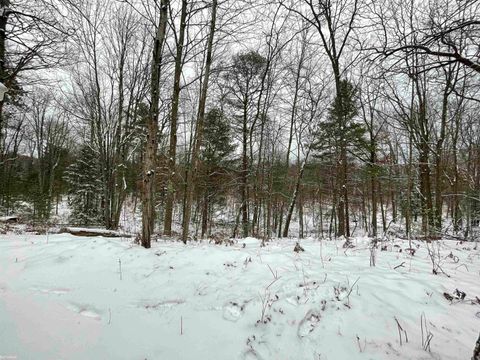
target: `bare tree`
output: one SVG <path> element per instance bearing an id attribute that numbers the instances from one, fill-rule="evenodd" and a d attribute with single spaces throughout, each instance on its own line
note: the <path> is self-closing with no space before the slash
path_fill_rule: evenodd
<path id="1" fill-rule="evenodd" d="M 76 16 L 71 20 L 77 29 L 74 39 L 79 62 L 70 69 L 74 80 L 71 101 L 68 110 L 82 125 L 88 128 L 86 142 L 97 155 L 102 186 L 103 215 L 105 226 L 112 229 L 117 228 L 126 194 L 125 168 L 128 162 L 128 157 L 137 135 L 136 125 L 140 120 L 138 109 L 146 93 L 147 85 L 146 69 L 148 64 L 145 55 L 148 49 L 147 43 L 134 35 L 145 30 L 138 17 L 129 6 L 109 1 L 101 3 L 94 0 L 81 3 L 71 3 L 68 8 Z"/>
<path id="2" fill-rule="evenodd" d="M 195 174 L 197 173 L 199 165 L 199 153 L 203 138 L 203 132 L 205 117 L 205 111 L 209 84 L 211 68 L 212 64 L 213 46 L 216 24 L 217 0 L 213 0 L 212 2 L 210 26 L 205 57 L 205 67 L 202 82 L 202 87 L 198 107 L 198 111 L 195 134 L 190 162 L 190 167 L 187 171 L 186 193 L 183 216 L 182 236 L 182 240 L 185 244 L 188 237 L 191 213 L 191 205 L 193 188 L 195 183 Z"/>
<path id="3" fill-rule="evenodd" d="M 171 102 L 170 119 L 170 132 L 169 139 L 168 162 L 168 177 L 164 224 L 164 234 L 168 236 L 172 234 L 173 209 L 174 203 L 174 179 L 176 163 L 177 137 L 177 128 L 179 105 L 180 93 L 181 89 L 180 84 L 184 62 L 184 57 L 185 53 L 184 49 L 185 41 L 185 35 L 187 27 L 188 0 L 182 0 L 180 20 L 178 34 L 175 33 L 175 43 L 176 47 L 175 58 L 175 66 L 173 84 L 173 90 Z"/>
<path id="4" fill-rule="evenodd" d="M 63 16 L 56 6 L 52 2 L 41 0 L 0 0 L 0 83 L 6 85 L 9 90 L 8 95 L 0 103 L 0 162 L 4 162 L 8 155 L 5 146 L 12 139 L 6 139 L 9 125 L 4 112 L 5 104 L 13 108 L 19 106 L 19 100 L 24 94 L 24 87 L 36 82 L 40 73 L 38 70 L 54 67 L 65 63 L 68 45 L 67 39 L 71 32 L 62 20 Z M 0 182 L 7 181 L 7 178 L 1 178 Z"/>
<path id="5" fill-rule="evenodd" d="M 342 96 L 341 86 L 344 75 L 344 71 L 350 64 L 344 63 L 345 53 L 355 29 L 356 23 L 362 4 L 361 0 L 323 0 L 319 1 L 303 0 L 284 5 L 291 11 L 295 13 L 314 27 L 317 31 L 324 50 L 330 62 L 333 72 L 337 99 L 342 102 L 341 96 Z M 339 144 L 339 154 L 337 166 L 338 171 L 337 175 L 338 193 L 342 195 L 339 198 L 337 215 L 338 217 L 338 236 L 350 236 L 349 219 L 348 188 L 348 176 L 347 145 L 344 141 Z M 344 120 L 341 120 L 340 127 L 345 127 Z"/>
<path id="6" fill-rule="evenodd" d="M 36 157 L 36 168 L 38 184 L 35 200 L 35 209 L 37 217 L 43 220 L 48 220 L 51 214 L 52 206 L 54 181 L 61 175 L 57 171 L 61 157 L 66 155 L 65 147 L 68 141 L 69 129 L 67 124 L 67 120 L 64 113 L 60 113 L 52 106 L 53 98 L 48 95 L 36 95 L 33 99 L 30 107 L 31 111 L 31 115 L 29 118 L 29 124 L 32 132 L 31 145 Z M 36 89 L 36 92 L 41 94 L 42 89 Z"/>
<path id="7" fill-rule="evenodd" d="M 478 73 L 480 72 L 480 64 L 477 60 L 479 48 L 480 22 L 477 17 L 480 10 L 480 4 L 476 1 L 453 2 L 448 0 L 443 0 L 432 2 L 412 2 L 411 6 L 416 18 L 420 19 L 418 24 L 404 41 L 400 42 L 394 37 L 389 37 L 388 31 L 383 31 L 384 37 L 384 45 L 381 52 L 388 57 L 400 52 L 407 54 L 423 54 L 432 59 L 431 67 L 447 66 L 453 63 L 458 63 Z M 391 7 L 391 12 L 382 21 L 383 25 L 396 21 L 394 16 L 403 4 L 393 1 Z"/>
<path id="8" fill-rule="evenodd" d="M 155 179 L 157 160 L 158 128 L 160 88 L 160 78 L 163 61 L 163 48 L 165 40 L 168 16 L 169 0 L 162 0 L 161 5 L 159 18 L 154 42 L 151 69 L 150 101 L 149 116 L 147 122 L 147 138 L 145 144 L 145 153 L 143 169 L 142 200 L 142 232 L 141 243 L 143 247 L 150 248 L 151 244 L 151 237 L 154 228 L 155 214 Z"/>

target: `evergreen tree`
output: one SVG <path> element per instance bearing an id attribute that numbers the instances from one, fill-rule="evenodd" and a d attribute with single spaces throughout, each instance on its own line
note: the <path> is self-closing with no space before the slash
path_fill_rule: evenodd
<path id="1" fill-rule="evenodd" d="M 236 146 L 232 144 L 232 136 L 229 122 L 220 108 L 213 108 L 206 114 L 204 132 L 204 142 L 201 150 L 200 157 L 204 174 L 202 186 L 203 199 L 202 220 L 202 236 L 206 234 L 210 215 L 210 210 L 212 206 L 220 200 L 219 196 L 222 190 L 220 184 L 232 162 L 232 155 L 235 150 Z"/>
<path id="2" fill-rule="evenodd" d="M 205 139 L 204 144 L 202 147 L 201 158 L 203 163 L 210 169 L 223 166 L 228 162 L 230 156 L 235 149 L 235 147 L 232 143 L 232 136 L 229 122 L 220 108 L 214 108 L 207 112 L 204 133 L 205 131 Z"/>
<path id="3" fill-rule="evenodd" d="M 317 139 L 314 148 L 317 152 L 316 156 L 320 157 L 323 155 L 332 155 L 344 144 L 348 145 L 350 153 L 354 153 L 367 145 L 364 136 L 366 128 L 361 124 L 354 121 L 358 114 L 357 92 L 354 86 L 346 80 L 342 80 L 340 87 L 341 91 L 340 95 L 336 96 L 331 106 L 328 111 L 328 117 L 325 121 L 321 123 L 317 132 Z"/>
<path id="4" fill-rule="evenodd" d="M 349 178 L 348 153 L 355 154 L 361 149 L 366 147 L 366 142 L 364 138 L 365 128 L 360 124 L 354 121 L 358 115 L 357 92 L 353 84 L 346 80 L 340 80 L 338 92 L 328 112 L 328 118 L 320 124 L 317 133 L 317 140 L 313 147 L 317 152 L 316 156 L 321 157 L 328 156 L 331 161 L 335 163 L 336 181 L 336 188 L 334 192 L 334 206 L 338 221 L 338 227 L 336 232 L 338 236 L 350 236 L 349 218 L 348 181 Z"/>
<path id="5" fill-rule="evenodd" d="M 252 135 L 259 124 L 261 116 L 259 106 L 261 98 L 262 89 L 264 88 L 267 74 L 267 59 L 255 51 L 251 51 L 244 53 L 239 53 L 232 58 L 232 63 L 230 71 L 225 74 L 226 86 L 229 93 L 226 101 L 231 107 L 234 113 L 233 118 L 237 120 L 238 132 L 240 135 L 242 147 L 242 157 L 240 179 L 241 207 L 241 219 L 242 237 L 247 237 L 251 229 L 249 209 L 250 191 L 251 185 L 249 180 L 251 176 L 253 160 L 253 148 Z"/>
<path id="6" fill-rule="evenodd" d="M 102 203 L 101 192 L 102 184 L 99 176 L 100 172 L 98 158 L 92 149 L 88 145 L 84 145 L 81 150 L 78 159 L 67 169 L 66 176 L 66 180 L 69 185 L 70 205 L 72 210 L 70 218 L 71 222 L 82 225 L 97 225 L 102 223 Z"/>

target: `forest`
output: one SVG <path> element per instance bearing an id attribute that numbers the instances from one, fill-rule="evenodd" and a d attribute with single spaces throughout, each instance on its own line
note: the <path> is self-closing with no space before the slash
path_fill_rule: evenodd
<path id="1" fill-rule="evenodd" d="M 322 0 L 236 1 L 0 0 L 0 81 L 9 89 L 0 105 L 0 210 L 4 215 L 19 214 L 32 223 L 54 223 L 60 208 L 69 210 L 62 223 L 118 229 L 124 212 L 138 219 L 138 240 L 148 249 L 153 236 L 166 236 L 180 239 L 254 237 L 265 239 L 310 235 L 347 238 L 361 232 L 380 238 L 390 230 L 404 237 L 438 238 L 446 235 L 464 239 L 472 238 L 480 222 L 480 144 L 479 99 L 480 5 L 478 1 Z"/>

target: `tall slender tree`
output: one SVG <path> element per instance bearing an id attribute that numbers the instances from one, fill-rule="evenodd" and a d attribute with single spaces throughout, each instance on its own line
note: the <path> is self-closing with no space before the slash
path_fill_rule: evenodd
<path id="1" fill-rule="evenodd" d="M 187 28 L 187 8 L 189 4 L 187 0 L 182 0 L 180 20 L 178 35 L 175 35 L 176 44 L 174 76 L 173 83 L 173 89 L 171 101 L 171 107 L 169 119 L 170 121 L 170 132 L 169 139 L 168 160 L 167 191 L 165 208 L 164 229 L 163 233 L 169 237 L 172 233 L 172 228 L 174 201 L 175 191 L 174 184 L 174 180 L 176 165 L 177 141 L 177 135 L 179 104 L 180 94 L 181 88 L 180 84 L 184 63 L 184 55 L 185 35 Z"/>
<path id="2" fill-rule="evenodd" d="M 197 174 L 199 166 L 199 154 L 203 139 L 203 135 L 205 116 L 205 112 L 212 62 L 214 37 L 215 33 L 217 8 L 217 0 L 213 0 L 212 2 L 210 26 L 205 59 L 205 66 L 200 97 L 198 107 L 198 112 L 192 149 L 192 153 L 187 171 L 186 190 L 184 209 L 183 213 L 182 240 L 185 244 L 188 237 L 191 213 L 191 206 L 193 189 L 195 182 L 195 175 Z"/>
<path id="3" fill-rule="evenodd" d="M 151 68 L 150 95 L 150 104 L 147 122 L 147 136 L 144 149 L 144 160 L 142 178 L 142 228 L 141 245 L 146 248 L 151 248 L 151 237 L 153 233 L 155 220 L 155 187 L 157 159 L 158 135 L 158 128 L 160 89 L 160 79 L 163 62 L 163 48 L 165 41 L 168 16 L 169 0 L 162 0 L 160 6 L 159 18 L 153 48 Z"/>

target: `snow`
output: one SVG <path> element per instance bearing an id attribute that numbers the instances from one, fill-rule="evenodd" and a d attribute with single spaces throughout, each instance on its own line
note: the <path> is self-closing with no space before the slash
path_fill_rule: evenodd
<path id="1" fill-rule="evenodd" d="M 415 255 L 411 256 L 405 251 L 409 243 L 398 240 L 387 243 L 387 251 L 376 250 L 376 267 L 370 267 L 370 251 L 367 239 L 358 238 L 353 241 L 355 248 L 344 250 L 340 241 L 301 240 L 301 246 L 306 250 L 298 254 L 292 251 L 298 239 L 278 240 L 261 247 L 261 241 L 251 238 L 240 240 L 230 247 L 205 243 L 190 243 L 186 246 L 172 241 L 154 243 L 152 249 L 146 250 L 120 238 L 80 237 L 67 234 L 41 235 L 7 234 L 0 237 L 0 356 L 21 359 L 249 359 L 470 359 L 480 326 L 480 304 L 474 303 L 480 295 L 480 250 L 474 248 L 475 244 L 441 241 L 433 247 L 443 273 L 433 274 L 427 244 L 414 241 Z M 424 315 L 431 338 L 429 353 L 422 346 L 421 319 Z M 442 293 L 454 294 L 455 289 L 466 292 L 466 299 L 448 301 Z M 402 332 L 402 346 L 396 320 L 406 332 L 408 343 Z"/>

